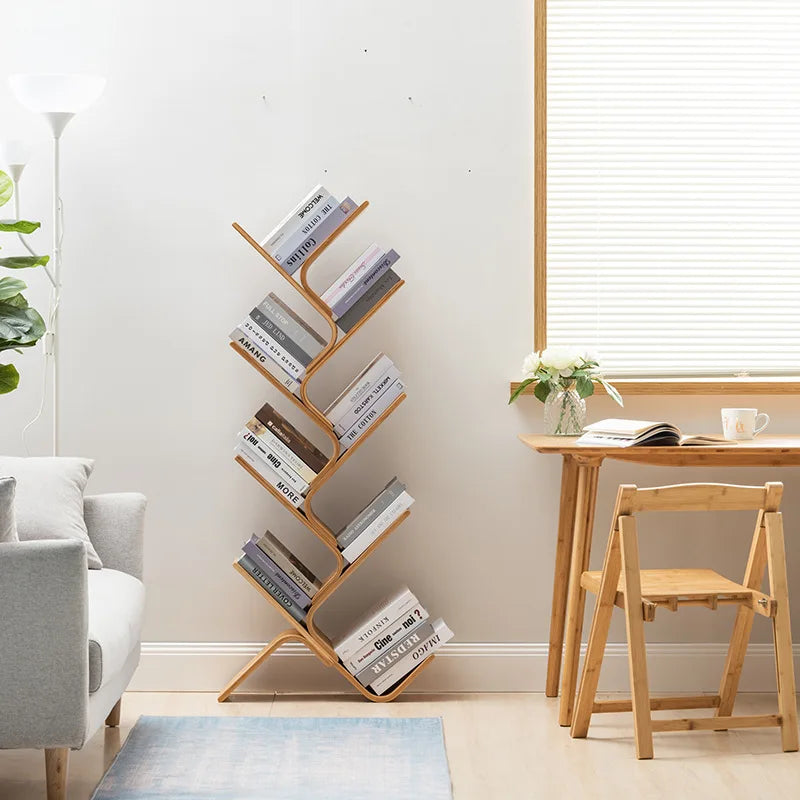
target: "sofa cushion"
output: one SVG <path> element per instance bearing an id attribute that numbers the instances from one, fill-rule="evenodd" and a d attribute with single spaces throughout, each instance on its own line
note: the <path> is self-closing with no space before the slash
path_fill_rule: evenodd
<path id="1" fill-rule="evenodd" d="M 78 458 L 50 457 L 0 457 L 0 475 L 16 477 L 15 514 L 18 534 L 21 541 L 49 539 L 77 539 L 85 544 L 89 569 L 99 569 L 103 566 L 89 538 L 83 514 L 84 490 L 94 465 L 93 460 Z"/>
<path id="2" fill-rule="evenodd" d="M 111 569 L 88 571 L 89 692 L 94 693 L 123 669 L 131 654 L 140 645 L 144 606 L 145 590 L 141 581 L 125 573 Z"/>
<path id="3" fill-rule="evenodd" d="M 10 542 L 14 542 L 18 541 L 15 519 L 14 504 L 16 479 L 12 477 L 5 478 L 0 478 L 0 543 Z"/>

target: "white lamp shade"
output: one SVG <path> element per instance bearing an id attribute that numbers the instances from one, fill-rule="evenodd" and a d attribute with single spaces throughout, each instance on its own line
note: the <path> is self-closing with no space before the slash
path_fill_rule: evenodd
<path id="1" fill-rule="evenodd" d="M 35 113 L 54 113 L 75 114 L 87 108 L 99 98 L 106 84 L 106 79 L 99 76 L 75 74 L 16 74 L 9 77 L 11 89 L 21 104 Z"/>
<path id="2" fill-rule="evenodd" d="M 31 152 L 29 145 L 25 141 L 16 139 L 10 139 L 0 142 L 0 165 L 7 167 L 18 166 L 25 166 L 28 162 L 30 158 Z"/>

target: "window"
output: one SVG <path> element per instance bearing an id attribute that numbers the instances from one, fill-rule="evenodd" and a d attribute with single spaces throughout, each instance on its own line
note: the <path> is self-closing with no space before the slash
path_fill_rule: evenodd
<path id="1" fill-rule="evenodd" d="M 536 166 L 537 349 L 546 344 L 581 344 L 597 349 L 608 374 L 627 376 L 776 376 L 800 374 L 800 4 L 793 0 L 537 0 L 537 44 L 543 44 L 543 15 L 546 7 L 546 101 L 544 95 L 544 50 L 537 55 L 537 158 L 546 152 L 546 192 L 542 164 Z"/>

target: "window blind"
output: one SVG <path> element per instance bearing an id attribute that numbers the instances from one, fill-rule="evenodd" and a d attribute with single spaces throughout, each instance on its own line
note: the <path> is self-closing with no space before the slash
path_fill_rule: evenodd
<path id="1" fill-rule="evenodd" d="M 596 350 L 607 373 L 622 375 L 775 375 L 800 372 L 800 2 L 786 0 L 548 0 L 547 235 L 547 344 L 587 346 Z"/>

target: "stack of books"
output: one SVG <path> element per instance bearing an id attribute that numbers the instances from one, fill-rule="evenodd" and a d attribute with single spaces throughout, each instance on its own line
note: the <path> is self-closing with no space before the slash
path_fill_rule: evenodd
<path id="1" fill-rule="evenodd" d="M 272 407 L 267 402 L 246 425 L 238 435 L 234 453 L 247 463 L 265 480 L 271 485 L 295 508 L 301 505 L 311 482 L 329 461 L 328 457 L 314 445 Z"/>
<path id="2" fill-rule="evenodd" d="M 333 644 L 334 650 L 347 670 L 363 685 L 370 688 L 378 695 L 383 695 L 444 644 L 454 635 L 441 618 L 430 622 L 428 613 L 407 586 L 392 595 L 383 599 Z"/>
<path id="3" fill-rule="evenodd" d="M 324 412 L 339 439 L 344 451 L 352 446 L 404 391 L 405 387 L 398 369 L 387 355 L 379 353 L 342 392 Z"/>
<path id="4" fill-rule="evenodd" d="M 243 547 L 243 554 L 238 563 L 289 612 L 292 617 L 298 621 L 303 622 L 315 594 L 321 587 L 321 581 L 268 530 L 262 537 L 253 536 Z"/>
<path id="5" fill-rule="evenodd" d="M 415 502 L 406 490 L 406 486 L 395 477 L 386 486 L 350 523 L 337 533 L 336 540 L 346 562 L 352 563 L 396 521 Z"/>

